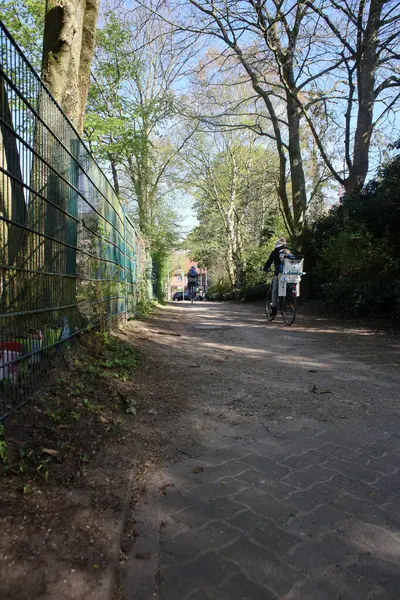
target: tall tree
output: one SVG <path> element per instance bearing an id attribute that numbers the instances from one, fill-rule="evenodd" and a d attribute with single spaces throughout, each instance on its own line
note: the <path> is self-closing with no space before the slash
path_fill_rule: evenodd
<path id="1" fill-rule="evenodd" d="M 54 97 L 76 128 L 79 134 L 83 132 L 84 116 L 90 80 L 90 68 L 95 46 L 95 38 L 100 0 L 46 0 L 45 24 L 44 29 L 43 46 L 42 79 Z"/>
<path id="2" fill-rule="evenodd" d="M 322 0 L 299 2 L 295 0 L 268 0 L 264 2 L 239 0 L 189 0 L 192 10 L 184 9 L 181 0 L 177 0 L 174 6 L 173 19 L 159 10 L 159 15 L 178 29 L 217 40 L 222 68 L 227 64 L 228 58 L 236 60 L 253 91 L 264 103 L 273 131 L 280 167 L 278 190 L 288 227 L 296 243 L 300 244 L 307 206 L 306 178 L 304 171 L 304 151 L 301 145 L 301 131 L 305 126 L 310 129 L 320 153 L 331 174 L 350 194 L 354 188 L 363 184 L 368 170 L 368 157 L 372 132 L 377 123 L 373 121 L 374 107 L 379 99 L 378 116 L 384 118 L 396 105 L 399 96 L 392 91 L 399 83 L 399 78 L 391 71 L 399 57 L 396 47 L 399 21 L 395 0 L 354 0 L 344 3 Z"/>
<path id="3" fill-rule="evenodd" d="M 186 167 L 182 173 L 187 189 L 191 190 L 197 201 L 198 218 L 202 226 L 202 235 L 207 231 L 201 258 L 210 266 L 206 259 L 217 236 L 220 240 L 214 250 L 222 251 L 223 260 L 230 283 L 232 287 L 241 287 L 245 283 L 246 259 L 246 249 L 249 245 L 261 243 L 266 223 L 266 217 L 273 205 L 277 211 L 275 187 L 277 164 L 274 156 L 266 150 L 254 134 L 246 131 L 225 131 L 218 133 L 198 133 L 183 151 L 183 156 Z M 265 168 L 267 155 L 269 159 L 269 169 Z M 215 252 L 211 252 L 211 256 L 215 256 Z"/>
<path id="4" fill-rule="evenodd" d="M 98 45 L 95 52 L 85 129 L 92 150 L 112 176 L 115 188 L 148 241 L 156 268 L 156 277 L 160 278 L 164 268 L 162 263 L 171 249 L 168 245 L 175 237 L 172 233 L 174 220 L 171 216 L 171 192 L 170 177 L 180 150 L 191 135 L 194 127 L 185 130 L 179 127 L 176 106 L 177 88 L 184 71 L 186 62 L 195 50 L 178 42 L 170 28 L 153 17 L 149 21 L 147 12 L 137 7 L 133 13 L 125 10 L 110 10 L 106 12 L 103 26 L 98 33 Z"/>

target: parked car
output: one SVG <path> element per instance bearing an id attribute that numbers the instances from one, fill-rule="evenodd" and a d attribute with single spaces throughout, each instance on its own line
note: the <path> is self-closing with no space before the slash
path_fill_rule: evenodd
<path id="1" fill-rule="evenodd" d="M 190 297 L 188 293 L 185 292 L 184 297 L 183 299 L 183 291 L 180 292 L 176 292 L 173 296 L 173 301 L 181 301 L 184 299 L 185 300 L 190 301 Z"/>

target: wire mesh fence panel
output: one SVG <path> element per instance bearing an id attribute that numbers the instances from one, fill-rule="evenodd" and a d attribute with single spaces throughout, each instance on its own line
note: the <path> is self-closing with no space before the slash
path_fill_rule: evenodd
<path id="1" fill-rule="evenodd" d="M 81 139 L 0 21 L 0 418 L 22 403 L 63 356 L 64 343 L 89 327 L 120 319 L 128 312 L 134 312 L 138 296 L 138 272 L 142 282 L 147 254 L 144 242 L 125 213 L 113 188 Z"/>

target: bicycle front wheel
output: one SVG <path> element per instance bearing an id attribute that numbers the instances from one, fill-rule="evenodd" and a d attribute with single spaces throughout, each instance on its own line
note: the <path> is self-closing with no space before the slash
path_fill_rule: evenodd
<path id="1" fill-rule="evenodd" d="M 295 303 L 294 298 L 284 298 L 282 304 L 281 311 L 284 321 L 286 325 L 290 326 L 294 323 L 296 314 Z"/>

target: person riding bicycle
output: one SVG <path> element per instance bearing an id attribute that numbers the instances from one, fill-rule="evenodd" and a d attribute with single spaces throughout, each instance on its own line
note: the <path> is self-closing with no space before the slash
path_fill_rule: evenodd
<path id="1" fill-rule="evenodd" d="M 285 237 L 281 237 L 276 243 L 274 250 L 271 253 L 262 270 L 268 273 L 273 263 L 275 268 L 272 286 L 272 301 L 271 306 L 272 310 L 271 317 L 276 317 L 278 305 L 278 275 L 281 271 L 283 264 L 283 257 L 286 255 L 291 255 L 291 252 Z"/>
<path id="2" fill-rule="evenodd" d="M 192 290 L 194 287 L 193 293 L 194 293 L 197 287 L 198 279 L 198 275 L 196 267 L 192 265 L 187 275 L 188 281 L 188 288 L 189 296 L 191 296 Z"/>

